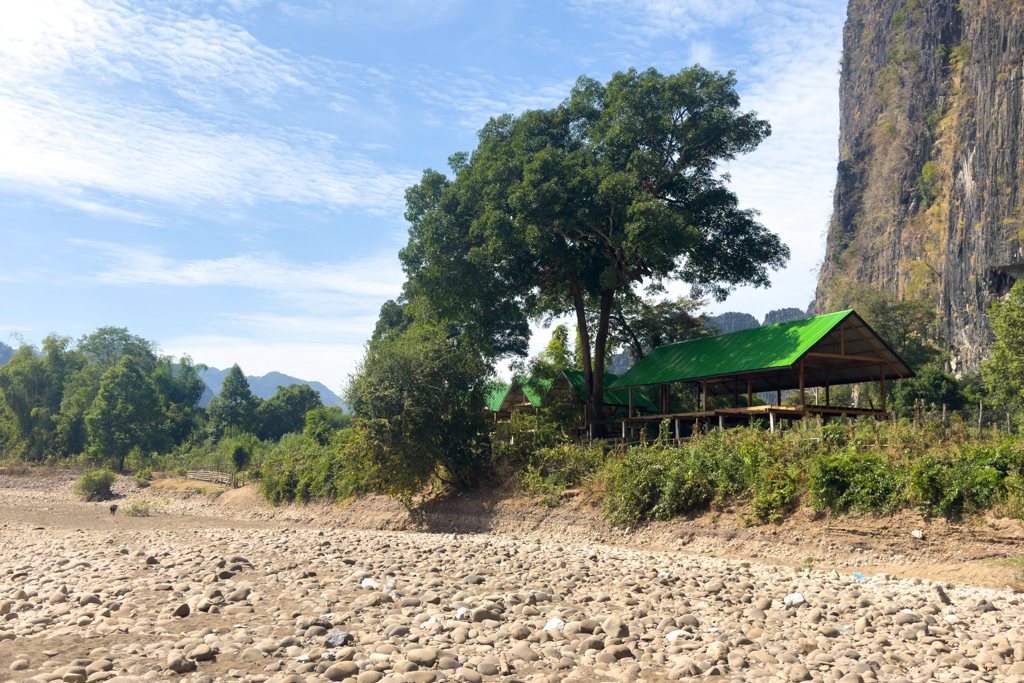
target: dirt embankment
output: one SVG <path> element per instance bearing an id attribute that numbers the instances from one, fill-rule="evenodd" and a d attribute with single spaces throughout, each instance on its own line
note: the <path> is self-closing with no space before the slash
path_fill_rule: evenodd
<path id="1" fill-rule="evenodd" d="M 147 489 L 137 489 L 125 478 L 114 487 L 120 506 L 140 497 L 150 501 L 156 515 L 212 518 L 242 525 L 270 523 L 301 527 L 330 527 L 339 529 L 470 534 L 494 534 L 529 542 L 608 545 L 747 559 L 793 566 L 809 565 L 870 576 L 881 571 L 895 577 L 915 577 L 1005 589 L 1016 573 L 1006 560 L 1020 556 L 1024 550 L 1024 527 L 1020 520 L 979 515 L 956 523 L 924 517 L 908 510 L 892 516 L 845 516 L 834 518 L 802 507 L 779 524 L 750 526 L 742 508 L 710 509 L 687 518 L 628 526 L 612 526 L 601 516 L 600 501 L 580 493 L 566 492 L 559 507 L 549 507 L 516 492 L 512 486 L 451 499 L 429 501 L 409 512 L 397 501 L 373 495 L 339 505 L 321 504 L 270 506 L 252 486 L 228 491 L 207 484 L 170 480 L 159 481 Z M 0 477 L 0 504 L 24 503 L 23 509 L 9 512 L 29 520 L 43 513 L 52 522 L 74 523 L 82 505 L 69 493 L 74 474 L 57 472 L 17 477 Z M 105 508 L 109 503 L 89 504 Z"/>

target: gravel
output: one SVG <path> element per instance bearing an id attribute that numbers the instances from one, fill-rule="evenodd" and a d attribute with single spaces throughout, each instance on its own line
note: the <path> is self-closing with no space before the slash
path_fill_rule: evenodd
<path id="1" fill-rule="evenodd" d="M 293 683 L 407 681 L 616 681 L 697 679 L 863 683 L 944 680 L 1024 682 L 1024 623 L 1020 598 L 1008 592 L 877 575 L 871 579 L 712 557 L 597 546 L 544 545 L 498 536 L 271 528 L 193 528 L 185 517 L 177 529 L 108 531 L 41 529 L 17 523 L 0 524 L 0 682 L 130 683 L 170 679 L 196 682 Z"/>

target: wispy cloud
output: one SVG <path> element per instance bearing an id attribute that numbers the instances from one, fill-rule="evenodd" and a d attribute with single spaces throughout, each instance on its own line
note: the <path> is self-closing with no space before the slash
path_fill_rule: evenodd
<path id="1" fill-rule="evenodd" d="M 79 0 L 42 0 L 12 4 L 0 24 L 0 122 L 0 178 L 18 189 L 39 194 L 85 210 L 115 207 L 127 218 L 156 214 L 153 206 L 123 206 L 135 202 L 172 204 L 190 210 L 204 203 L 227 207 L 268 202 L 285 202 L 357 209 L 376 215 L 398 216 L 404 190 L 417 176 L 406 169 L 384 167 L 336 136 L 300 128 L 276 126 L 248 115 L 246 108 L 223 102 L 227 92 L 262 107 L 278 107 L 291 91 L 317 95 L 325 85 L 335 85 L 336 66 L 267 48 L 241 28 L 212 17 L 192 18 L 170 9 L 99 0 L 92 4 Z M 347 65 L 349 79 L 371 86 L 380 79 L 359 66 Z M 350 108 L 358 115 L 366 107 L 350 97 Z M 167 91 L 181 99 L 167 103 Z M 342 96 L 332 90 L 327 100 Z"/>
<path id="2" fill-rule="evenodd" d="M 217 259 L 178 260 L 163 255 L 156 250 L 73 239 L 73 244 L 89 248 L 106 266 L 87 278 L 97 283 L 120 286 L 155 285 L 187 288 L 221 286 L 259 290 L 301 300 L 313 294 L 335 295 L 345 299 L 364 301 L 368 298 L 375 302 L 398 295 L 404 278 L 396 258 L 392 256 L 379 256 L 343 263 L 294 263 L 273 254 L 248 254 Z"/>

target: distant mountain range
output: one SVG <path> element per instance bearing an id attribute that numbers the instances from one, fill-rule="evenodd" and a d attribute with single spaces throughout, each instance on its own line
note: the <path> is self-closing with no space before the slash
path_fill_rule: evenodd
<path id="1" fill-rule="evenodd" d="M 766 314 L 764 321 L 760 322 L 753 316 L 747 313 L 733 312 L 726 312 L 709 318 L 709 327 L 717 327 L 721 330 L 720 334 L 726 334 L 748 329 L 777 324 L 804 319 L 810 316 L 809 309 L 806 311 L 795 307 L 773 310 Z"/>
<path id="2" fill-rule="evenodd" d="M 10 346 L 0 341 L 0 365 L 5 365 L 16 352 L 16 350 Z"/>
<path id="3" fill-rule="evenodd" d="M 253 395 L 266 399 L 272 397 L 276 392 L 278 386 L 286 386 L 293 384 L 308 385 L 313 389 L 320 392 L 321 401 L 328 406 L 342 406 L 343 404 L 337 395 L 320 382 L 303 380 L 274 371 L 262 376 L 246 375 Z M 219 393 L 221 385 L 229 370 L 211 367 L 199 374 L 207 385 L 199 404 L 205 408 L 215 395 Z"/>

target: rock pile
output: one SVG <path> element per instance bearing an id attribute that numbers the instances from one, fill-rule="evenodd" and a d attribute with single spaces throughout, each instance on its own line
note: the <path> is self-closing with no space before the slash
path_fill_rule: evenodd
<path id="1" fill-rule="evenodd" d="M 20 683 L 128 683 L 184 679 L 195 682 L 318 683 L 545 681 L 723 679 L 774 682 L 864 683 L 945 680 L 1024 682 L 1024 621 L 1020 599 L 1010 593 L 877 576 L 871 580 L 714 558 L 599 547 L 544 546 L 495 537 L 321 530 L 189 528 L 187 518 L 175 533 L 46 531 L 10 524 L 0 528 L 0 679 Z"/>

